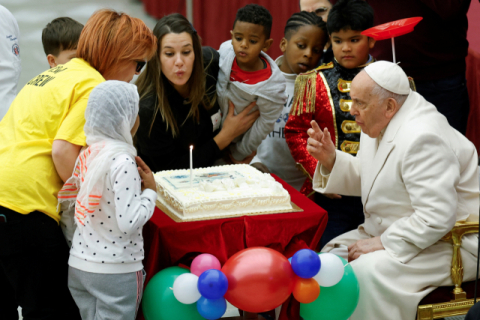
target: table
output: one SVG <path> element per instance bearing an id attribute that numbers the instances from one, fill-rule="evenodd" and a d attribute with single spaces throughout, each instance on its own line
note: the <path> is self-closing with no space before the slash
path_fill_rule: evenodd
<path id="1" fill-rule="evenodd" d="M 319 242 L 327 223 L 327 212 L 276 176 L 272 175 L 290 194 L 292 201 L 301 208 L 304 212 L 259 215 L 201 221 L 185 222 L 177 223 L 157 208 L 149 222 L 145 225 L 143 230 L 145 253 L 144 267 L 147 274 L 145 285 L 156 273 L 165 268 L 181 264 L 190 266 L 191 262 L 198 254 L 209 253 L 217 257 L 222 265 L 235 253 L 246 248 L 259 246 L 272 248 L 282 253 L 287 257 L 292 256 L 296 251 L 306 248 L 319 251 Z M 281 317 L 286 320 L 292 317 Z"/>

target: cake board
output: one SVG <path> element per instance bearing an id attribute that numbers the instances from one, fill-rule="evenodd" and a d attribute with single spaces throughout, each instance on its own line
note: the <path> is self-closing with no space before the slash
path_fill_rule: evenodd
<path id="1" fill-rule="evenodd" d="M 183 219 L 174 213 L 163 203 L 157 199 L 156 204 L 157 208 L 159 209 L 174 221 L 179 223 L 184 222 L 201 221 L 218 219 L 231 218 L 245 216 L 251 216 L 271 214 L 303 212 L 304 210 L 297 205 L 291 201 L 292 208 L 290 209 L 271 211 L 267 211 L 251 213 L 238 215 L 224 215 L 220 216 L 216 215 L 212 215 L 207 217 L 196 217 L 189 219 Z"/>

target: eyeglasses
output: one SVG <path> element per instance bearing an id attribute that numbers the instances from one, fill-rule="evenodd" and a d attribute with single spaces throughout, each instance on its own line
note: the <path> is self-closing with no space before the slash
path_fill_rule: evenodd
<path id="1" fill-rule="evenodd" d="M 141 71 L 145 65 L 146 63 L 146 61 L 136 61 L 137 65 L 136 67 L 136 71 L 137 73 Z"/>

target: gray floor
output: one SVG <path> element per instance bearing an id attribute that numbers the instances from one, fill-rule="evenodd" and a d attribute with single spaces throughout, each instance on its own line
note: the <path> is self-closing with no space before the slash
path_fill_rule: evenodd
<path id="1" fill-rule="evenodd" d="M 149 16 L 144 12 L 142 4 L 139 0 L 0 0 L 0 4 L 7 8 L 13 14 L 17 21 L 20 29 L 20 52 L 22 63 L 22 71 L 18 85 L 19 90 L 32 78 L 49 68 L 43 49 L 41 39 L 42 29 L 52 20 L 58 17 L 67 16 L 85 24 L 91 14 L 97 10 L 104 8 L 109 8 L 126 13 L 134 17 L 142 19 L 152 30 L 155 25 L 156 20 Z"/>

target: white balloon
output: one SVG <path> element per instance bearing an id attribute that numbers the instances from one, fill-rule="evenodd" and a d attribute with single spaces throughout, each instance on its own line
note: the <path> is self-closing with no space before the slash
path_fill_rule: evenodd
<path id="1" fill-rule="evenodd" d="M 200 299 L 201 295 L 197 287 L 199 277 L 194 274 L 190 273 L 184 273 L 177 277 L 173 285 L 173 291 L 174 295 L 178 301 L 184 304 L 191 304 L 196 302 Z"/>
<path id="2" fill-rule="evenodd" d="M 342 261 L 339 257 L 334 254 L 330 253 L 323 253 L 318 255 L 321 261 L 321 267 L 318 273 L 313 278 L 317 281 L 320 286 L 326 287 L 330 287 L 336 285 L 342 278 L 344 274 L 344 266 Z"/>

